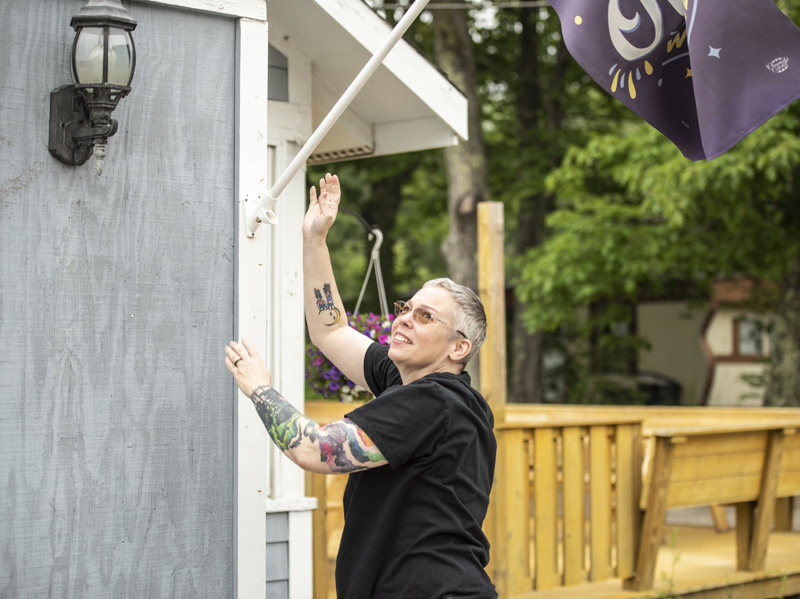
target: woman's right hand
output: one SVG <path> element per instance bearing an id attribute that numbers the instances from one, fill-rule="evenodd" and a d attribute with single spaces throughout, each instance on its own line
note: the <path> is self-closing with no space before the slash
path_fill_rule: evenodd
<path id="1" fill-rule="evenodd" d="M 311 187 L 309 194 L 310 199 L 309 206 L 303 222 L 302 231 L 304 239 L 324 239 L 336 219 L 341 194 L 339 181 L 337 176 L 329 173 L 320 181 L 320 193 L 318 198 L 315 187 Z"/>
<path id="2" fill-rule="evenodd" d="M 271 373 L 260 357 L 255 346 L 244 338 L 241 343 L 231 341 L 225 348 L 225 362 L 226 366 L 233 376 L 238 386 L 244 395 L 252 399 L 252 394 L 258 387 L 271 385 Z"/>

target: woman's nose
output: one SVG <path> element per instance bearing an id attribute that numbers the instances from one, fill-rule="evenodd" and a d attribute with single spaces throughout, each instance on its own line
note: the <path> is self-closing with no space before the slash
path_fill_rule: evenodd
<path id="1" fill-rule="evenodd" d="M 414 311 L 410 310 L 409 311 L 405 313 L 398 318 L 398 321 L 401 322 L 407 326 L 409 326 L 413 320 L 413 312 Z"/>

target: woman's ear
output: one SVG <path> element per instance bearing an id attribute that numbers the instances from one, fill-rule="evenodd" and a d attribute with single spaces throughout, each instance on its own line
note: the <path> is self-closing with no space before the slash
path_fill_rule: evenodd
<path id="1" fill-rule="evenodd" d="M 459 338 L 454 341 L 452 347 L 450 354 L 450 358 L 455 362 L 463 362 L 470 353 L 472 344 L 467 338 Z"/>

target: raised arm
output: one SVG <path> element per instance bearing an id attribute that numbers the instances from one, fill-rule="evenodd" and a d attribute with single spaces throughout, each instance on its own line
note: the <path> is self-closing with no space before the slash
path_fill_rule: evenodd
<path id="1" fill-rule="evenodd" d="M 368 390 L 363 369 L 364 356 L 372 340 L 348 326 L 347 319 L 334 276 L 326 240 L 327 234 L 336 219 L 341 193 L 338 177 L 327 173 L 325 178 L 320 180 L 320 193 L 318 197 L 315 187 L 311 187 L 309 206 L 302 227 L 303 241 L 304 306 L 309 335 L 313 344 L 352 381 Z"/>
<path id="2" fill-rule="evenodd" d="M 225 364 L 234 377 L 241 391 L 251 399 L 271 439 L 285 455 L 303 469 L 324 474 L 348 473 L 386 465 L 387 461 L 363 430 L 347 418 L 322 426 L 303 415 L 287 401 L 271 385 L 271 374 L 254 347 L 244 339 L 241 344 L 232 341 L 225 349 Z"/>

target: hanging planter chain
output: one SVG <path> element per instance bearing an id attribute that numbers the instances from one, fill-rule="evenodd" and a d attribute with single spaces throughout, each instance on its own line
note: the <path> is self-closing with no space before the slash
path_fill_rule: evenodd
<path id="1" fill-rule="evenodd" d="M 370 255 L 370 259 L 366 273 L 353 315 L 357 317 L 372 270 L 374 269 L 378 291 L 378 298 L 383 317 L 388 317 L 389 312 L 380 260 L 380 251 L 383 241 L 383 235 L 381 231 L 377 226 L 371 225 L 359 214 L 351 210 L 344 208 L 340 208 L 340 211 L 345 212 L 354 216 L 364 225 L 368 232 L 368 240 L 375 240 Z"/>

